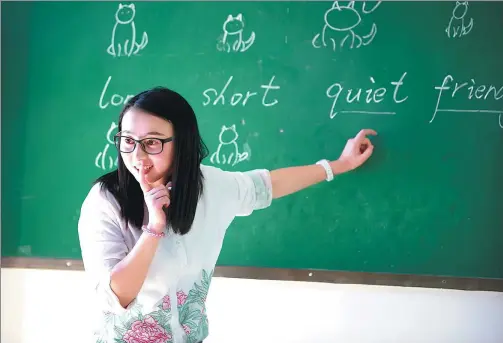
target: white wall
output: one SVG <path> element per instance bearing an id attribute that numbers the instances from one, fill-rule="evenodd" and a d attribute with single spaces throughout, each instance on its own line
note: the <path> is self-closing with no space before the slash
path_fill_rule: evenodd
<path id="1" fill-rule="evenodd" d="M 503 343 L 503 293 L 438 290 L 429 289 L 291 282 L 284 282 L 214 278 L 208 297 L 208 310 L 210 325 L 210 336 L 204 343 L 275 343 L 282 342 L 323 343 L 327 342 L 348 343 L 417 343 Z M 1 343 L 95 343 L 89 338 L 88 311 L 91 302 L 83 272 L 77 271 L 60 271 L 9 269 L 1 270 Z"/>

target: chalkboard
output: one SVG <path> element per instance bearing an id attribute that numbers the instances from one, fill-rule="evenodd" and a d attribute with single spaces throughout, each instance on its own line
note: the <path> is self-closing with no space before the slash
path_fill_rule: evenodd
<path id="1" fill-rule="evenodd" d="M 115 168 L 116 151 L 111 141 L 120 108 L 129 96 L 155 85 L 169 86 L 184 95 L 195 109 L 210 154 L 204 163 L 228 170 L 268 169 L 313 163 L 322 158 L 336 159 L 348 139 L 364 127 L 377 130 L 375 155 L 362 168 L 274 202 L 273 207 L 236 220 L 229 229 L 218 264 L 222 266 L 266 267 L 488 278 L 503 278 L 503 2 L 452 2 L 235 2 L 12 2 L 2 3 L 2 257 L 80 259 L 77 224 L 81 204 L 95 178 Z M 223 158 L 231 152 L 238 157 L 227 164 Z"/>

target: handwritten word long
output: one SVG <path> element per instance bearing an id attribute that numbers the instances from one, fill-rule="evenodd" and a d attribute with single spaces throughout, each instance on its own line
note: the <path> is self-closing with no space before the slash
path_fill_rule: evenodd
<path id="1" fill-rule="evenodd" d="M 113 106 L 121 106 L 134 96 L 135 95 L 128 95 L 124 96 L 117 94 L 113 94 L 110 98 L 106 98 L 106 96 L 110 82 L 111 82 L 112 76 L 109 76 L 102 90 L 99 101 L 99 107 L 102 109 L 106 109 L 110 104 Z"/>
<path id="2" fill-rule="evenodd" d="M 337 82 L 328 87 L 326 91 L 327 97 L 333 99 L 333 100 L 330 112 L 330 119 L 332 119 L 339 113 L 349 113 L 372 114 L 388 114 L 392 115 L 397 113 L 393 112 L 380 112 L 356 110 L 348 111 L 339 111 L 335 108 L 342 95 L 345 99 L 346 103 L 361 103 L 362 97 L 366 104 L 375 103 L 379 103 L 385 99 L 388 89 L 384 87 L 381 87 L 376 89 L 372 88 L 368 88 L 365 90 L 362 88 L 350 88 L 348 89 L 344 88 L 342 84 Z M 390 82 L 394 87 L 393 95 L 392 96 L 394 103 L 401 103 L 407 100 L 409 96 L 403 97 L 398 96 L 400 88 L 403 84 L 407 72 L 404 72 L 399 80 Z M 370 76 L 370 82 L 375 85 L 375 79 Z M 363 91 L 366 95 L 362 95 Z"/>
<path id="3" fill-rule="evenodd" d="M 203 102 L 203 106 L 211 105 L 215 106 L 219 104 L 226 105 L 226 100 L 229 100 L 228 104 L 232 106 L 236 106 L 241 103 L 242 106 L 246 106 L 248 102 L 253 96 L 257 96 L 259 92 L 246 91 L 245 93 L 236 92 L 231 95 L 226 94 L 226 92 L 233 79 L 233 76 L 230 76 L 227 82 L 219 93 L 215 88 L 209 88 L 203 91 L 203 96 L 207 99 Z M 279 90 L 281 86 L 273 85 L 275 77 L 273 75 L 268 84 L 259 86 L 264 90 L 262 93 L 262 98 L 261 102 L 263 106 L 268 107 L 274 106 L 278 104 L 278 100 L 274 98 L 275 99 L 268 99 L 269 91 L 275 90 Z M 226 98 L 226 95 L 231 98 Z"/>
<path id="4" fill-rule="evenodd" d="M 440 103 L 443 96 L 453 99 L 457 96 L 471 100 L 482 100 L 493 99 L 497 101 L 503 99 L 503 86 L 485 85 L 480 85 L 476 86 L 476 82 L 473 78 L 468 82 L 461 82 L 463 83 L 454 82 L 453 76 L 447 74 L 444 78 L 441 86 L 436 86 L 435 88 L 438 92 L 438 97 L 434 112 L 429 122 L 432 123 L 436 117 L 438 112 L 462 112 L 485 113 L 499 114 L 499 126 L 503 128 L 503 110 L 481 109 L 465 109 L 439 108 Z"/>

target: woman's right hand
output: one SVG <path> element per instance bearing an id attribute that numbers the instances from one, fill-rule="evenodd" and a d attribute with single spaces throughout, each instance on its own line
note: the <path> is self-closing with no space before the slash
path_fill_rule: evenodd
<path id="1" fill-rule="evenodd" d="M 148 225 L 150 229 L 160 232 L 164 231 L 166 226 L 166 215 L 163 209 L 168 207 L 170 203 L 168 188 L 171 184 L 153 187 L 149 184 L 146 178 L 146 174 L 144 168 L 140 168 L 140 186 L 144 194 L 144 197 L 149 215 Z"/>

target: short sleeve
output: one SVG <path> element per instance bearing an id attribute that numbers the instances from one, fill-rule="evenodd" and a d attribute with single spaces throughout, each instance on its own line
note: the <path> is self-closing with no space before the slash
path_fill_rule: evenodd
<path id="1" fill-rule="evenodd" d="M 118 211 L 118 206 L 112 198 L 111 194 L 101 188 L 97 183 L 91 190 L 83 203 L 78 224 L 78 231 L 81 250 L 85 271 L 90 278 L 97 296 L 103 310 L 118 314 L 127 310 L 120 303 L 118 298 L 112 290 L 110 286 L 110 275 L 112 268 L 126 256 L 128 250 L 120 226 L 120 219 Z M 129 308 L 134 305 L 134 301 L 127 306 Z"/>
<path id="2" fill-rule="evenodd" d="M 258 169 L 245 172 L 232 172 L 235 190 L 235 200 L 237 203 L 237 216 L 246 216 L 251 214 L 254 210 L 263 209 L 269 207 L 272 201 L 272 187 L 270 173 L 267 169 Z"/>

